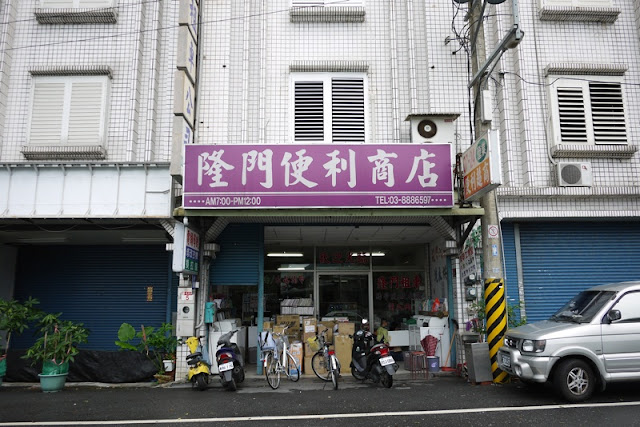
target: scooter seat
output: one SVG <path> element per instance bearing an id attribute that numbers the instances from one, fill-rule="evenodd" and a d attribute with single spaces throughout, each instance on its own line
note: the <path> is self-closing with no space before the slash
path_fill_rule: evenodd
<path id="1" fill-rule="evenodd" d="M 190 360 L 197 357 L 201 357 L 202 355 L 202 353 L 200 352 L 196 352 L 191 354 L 186 357 L 187 360 Z"/>

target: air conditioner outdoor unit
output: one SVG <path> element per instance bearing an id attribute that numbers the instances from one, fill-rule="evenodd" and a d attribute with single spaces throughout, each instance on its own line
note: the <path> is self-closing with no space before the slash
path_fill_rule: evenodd
<path id="1" fill-rule="evenodd" d="M 455 140 L 455 126 L 454 122 L 458 118 L 459 114 L 455 113 L 444 113 L 440 114 L 410 114 L 405 120 L 411 122 L 411 141 L 414 143 L 447 143 L 452 144 Z"/>
<path id="2" fill-rule="evenodd" d="M 593 184 L 591 164 L 586 162 L 559 162 L 557 166 L 558 178 L 558 186 L 573 187 L 582 186 L 589 187 Z"/>

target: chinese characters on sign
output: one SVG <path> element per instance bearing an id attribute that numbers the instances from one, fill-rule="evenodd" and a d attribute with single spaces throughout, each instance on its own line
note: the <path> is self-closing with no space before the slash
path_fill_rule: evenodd
<path id="1" fill-rule="evenodd" d="M 453 186 L 451 160 L 451 146 L 447 144 L 402 144 L 380 145 L 375 144 L 315 145 L 280 144 L 276 145 L 190 145 L 185 147 L 185 172 L 184 208 L 263 208 L 286 207 L 453 207 Z"/>
<path id="2" fill-rule="evenodd" d="M 497 137 L 497 132 L 493 131 L 488 134 L 486 138 L 481 138 L 462 154 L 462 162 L 464 173 L 464 199 L 468 201 L 473 201 L 478 199 L 483 195 L 492 190 L 501 184 L 501 171 L 500 156 Z"/>
<path id="3" fill-rule="evenodd" d="M 346 265 L 362 265 L 368 267 L 370 263 L 369 254 L 367 253 L 361 253 L 349 251 L 342 251 L 338 250 L 331 252 L 323 251 L 318 252 L 318 260 L 317 258 L 318 265 L 324 266 L 333 265 L 345 266 Z"/>
<path id="4" fill-rule="evenodd" d="M 413 312 L 413 305 L 415 301 L 424 298 L 423 282 L 421 274 L 417 273 L 400 273 L 390 275 L 380 274 L 375 279 L 374 304 L 391 314 L 404 311 Z"/>
<path id="5" fill-rule="evenodd" d="M 193 134 L 195 114 L 195 87 L 196 83 L 198 4 L 195 0 L 179 0 L 179 21 L 176 66 L 177 70 L 174 75 L 174 105 L 173 110 L 174 116 L 172 138 L 172 152 L 170 168 L 171 175 L 181 182 L 183 171 L 183 145 L 193 143 Z"/>
<path id="6" fill-rule="evenodd" d="M 199 260 L 200 238 L 199 234 L 194 230 L 177 221 L 174 228 L 174 242 L 172 266 L 173 271 L 177 273 L 192 274 L 197 274 L 199 269 Z"/>
<path id="7" fill-rule="evenodd" d="M 198 234 L 192 230 L 186 227 L 185 232 L 185 269 L 184 269 L 186 273 L 197 274 L 199 265 L 199 253 L 200 239 Z"/>

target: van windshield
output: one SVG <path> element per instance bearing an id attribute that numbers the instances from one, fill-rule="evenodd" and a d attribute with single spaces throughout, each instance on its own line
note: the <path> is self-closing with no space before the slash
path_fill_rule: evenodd
<path id="1" fill-rule="evenodd" d="M 615 292 L 609 291 L 582 291 L 559 310 L 551 316 L 550 320 L 560 322 L 568 322 L 585 323 L 590 322 L 593 318 L 611 298 L 615 296 Z"/>

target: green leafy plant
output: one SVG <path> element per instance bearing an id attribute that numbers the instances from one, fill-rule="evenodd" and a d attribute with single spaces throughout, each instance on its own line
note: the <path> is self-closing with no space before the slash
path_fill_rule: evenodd
<path id="1" fill-rule="evenodd" d="M 178 343 L 178 339 L 172 335 L 172 323 L 164 323 L 158 328 L 141 326 L 140 330 L 136 332 L 135 328 L 131 325 L 127 323 L 123 323 L 120 327 L 118 333 L 118 340 L 114 343 L 124 350 L 139 351 L 145 353 L 146 357 L 153 363 L 159 374 L 164 374 L 165 372 L 163 360 L 174 360 Z"/>
<path id="2" fill-rule="evenodd" d="M 5 332 L 6 336 L 4 349 L 0 351 L 0 359 L 4 358 L 8 352 L 12 335 L 18 335 L 22 333 L 28 328 L 30 323 L 38 319 L 43 313 L 35 307 L 40 301 L 31 297 L 22 303 L 15 300 L 6 300 L 0 299 L 0 330 Z"/>
<path id="3" fill-rule="evenodd" d="M 484 337 L 486 333 L 486 324 L 485 319 L 486 315 L 485 310 L 485 300 L 481 298 L 469 306 L 468 310 L 469 314 L 472 318 L 470 322 L 472 330 Z M 520 317 L 518 312 L 521 306 L 521 301 L 517 304 L 511 304 L 507 303 L 507 328 L 514 328 L 526 324 L 526 317 Z"/>
<path id="4" fill-rule="evenodd" d="M 31 360 L 33 364 L 41 361 L 43 364 L 51 362 L 56 365 L 60 365 L 74 361 L 75 356 L 80 352 L 77 346 L 88 342 L 89 330 L 83 326 L 83 324 L 61 319 L 62 312 L 55 314 L 45 314 L 40 320 L 37 325 L 38 330 L 37 334 L 38 338 L 22 357 Z"/>

